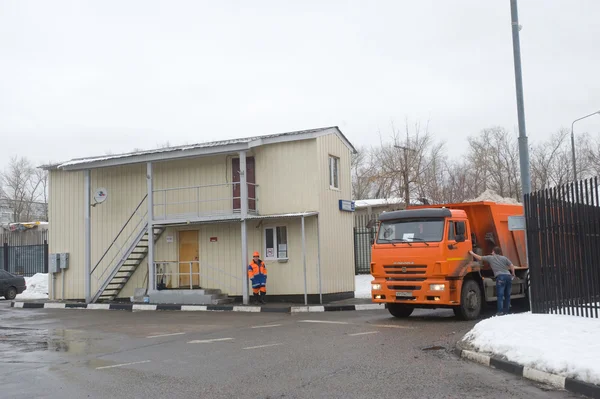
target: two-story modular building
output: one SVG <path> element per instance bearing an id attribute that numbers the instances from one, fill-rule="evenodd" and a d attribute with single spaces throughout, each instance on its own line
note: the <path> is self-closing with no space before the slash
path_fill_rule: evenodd
<path id="1" fill-rule="evenodd" d="M 354 289 L 353 247 L 350 162 L 354 148 L 337 127 L 318 129 L 74 160 L 46 167 L 50 173 L 49 207 L 50 231 L 49 250 L 51 254 L 68 254 L 68 267 L 51 274 L 51 296 L 55 299 L 84 299 L 88 302 L 107 301 L 133 296 L 137 289 L 146 288 L 151 303 L 218 304 L 232 297 L 242 297 L 247 304 L 250 290 L 246 267 L 257 250 L 268 269 L 267 296 L 310 302 L 352 297 Z"/>

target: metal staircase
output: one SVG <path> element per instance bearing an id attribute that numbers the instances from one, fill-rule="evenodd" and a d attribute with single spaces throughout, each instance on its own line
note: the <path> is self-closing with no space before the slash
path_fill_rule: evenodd
<path id="1" fill-rule="evenodd" d="M 91 302 L 104 301 L 111 301 L 116 298 L 148 254 L 149 242 L 147 219 L 147 210 L 145 204 L 147 196 L 145 196 L 139 204 L 93 269 L 91 273 L 98 283 L 98 289 L 92 297 Z M 156 243 L 166 228 L 156 225 L 153 229 L 153 241 Z"/>

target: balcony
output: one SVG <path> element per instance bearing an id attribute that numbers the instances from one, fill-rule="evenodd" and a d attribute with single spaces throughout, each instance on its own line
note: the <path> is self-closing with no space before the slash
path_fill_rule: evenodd
<path id="1" fill-rule="evenodd" d="M 185 222 L 196 222 L 240 219 L 241 215 L 241 183 L 237 182 L 173 188 L 157 189 L 153 190 L 153 221 L 157 224 L 173 224 Z M 248 191 L 248 215 L 258 215 L 258 185 L 253 183 L 247 183 Z"/>

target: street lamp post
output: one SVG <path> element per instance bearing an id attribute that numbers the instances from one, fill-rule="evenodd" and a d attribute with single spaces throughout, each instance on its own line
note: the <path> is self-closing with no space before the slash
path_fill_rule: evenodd
<path id="1" fill-rule="evenodd" d="M 582 120 L 597 114 L 600 115 L 600 111 L 596 111 L 598 112 L 595 112 L 575 120 L 572 124 L 571 135 L 572 156 L 572 160 L 574 177 L 574 181 L 577 181 L 576 162 L 575 152 L 574 131 L 574 126 L 575 122 Z"/>

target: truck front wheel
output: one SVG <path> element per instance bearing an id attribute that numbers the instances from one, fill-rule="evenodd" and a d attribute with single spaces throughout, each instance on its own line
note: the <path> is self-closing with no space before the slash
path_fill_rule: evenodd
<path id="1" fill-rule="evenodd" d="M 455 315 L 459 318 L 465 320 L 473 320 L 478 318 L 482 310 L 483 303 L 482 302 L 482 294 L 480 286 L 477 281 L 471 279 L 464 281 L 461 294 L 461 306 L 453 308 Z"/>
<path id="2" fill-rule="evenodd" d="M 400 318 L 405 318 L 409 317 L 412 313 L 414 309 L 415 308 L 402 304 L 390 303 L 387 305 L 389 313 L 391 314 L 395 317 Z"/>

